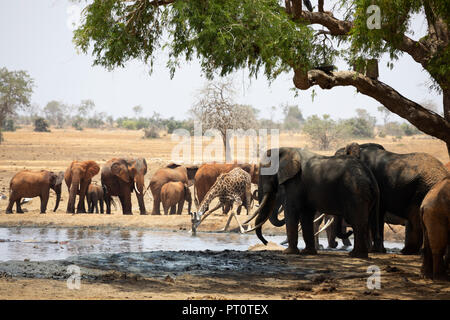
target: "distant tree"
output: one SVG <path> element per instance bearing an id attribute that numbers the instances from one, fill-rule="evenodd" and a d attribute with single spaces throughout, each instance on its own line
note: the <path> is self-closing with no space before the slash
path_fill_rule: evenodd
<path id="1" fill-rule="evenodd" d="M 331 119 L 329 115 L 325 114 L 322 119 L 315 115 L 308 117 L 303 126 L 302 131 L 307 134 L 317 148 L 321 150 L 326 150 L 330 149 L 331 145 L 339 141 L 342 137 L 342 128 L 337 125 L 335 121 Z"/>
<path id="2" fill-rule="evenodd" d="M 86 99 L 87 100 L 82 100 L 79 106 L 78 107 L 78 115 L 87 118 L 91 112 L 95 109 L 95 104 L 92 100 Z"/>
<path id="3" fill-rule="evenodd" d="M 381 113 L 382 113 L 383 119 L 383 125 L 386 125 L 388 123 L 389 117 L 393 114 L 390 110 L 385 107 L 381 105 L 382 106 L 378 106 L 377 110 Z"/>
<path id="4" fill-rule="evenodd" d="M 3 131 L 16 131 L 16 127 L 13 119 L 5 119 L 2 125 Z"/>
<path id="5" fill-rule="evenodd" d="M 136 118 L 137 118 L 142 114 L 143 110 L 142 106 L 138 105 L 137 105 L 133 107 L 133 113 L 134 113 Z"/>
<path id="6" fill-rule="evenodd" d="M 34 125 L 34 131 L 37 132 L 50 132 L 49 128 L 49 124 L 45 118 L 40 117 L 36 119 L 35 118 Z"/>
<path id="7" fill-rule="evenodd" d="M 26 71 L 9 71 L 5 68 L 0 68 L 0 144 L 2 140 L 2 124 L 8 116 L 15 115 L 18 110 L 23 109 L 23 110 L 29 108 L 31 95 L 33 91 L 33 80 Z"/>
<path id="8" fill-rule="evenodd" d="M 231 79 L 224 79 L 226 80 L 212 81 L 208 82 L 199 92 L 199 97 L 197 102 L 191 107 L 190 112 L 194 118 L 202 123 L 203 130 L 216 129 L 219 131 L 222 138 L 224 147 L 230 151 L 230 143 L 226 133 L 230 129 L 241 129 L 246 130 L 251 128 L 255 128 L 257 123 L 255 115 L 251 107 L 247 105 L 239 105 L 234 102 L 234 97 L 235 93 Z"/>
<path id="9" fill-rule="evenodd" d="M 51 124 L 56 126 L 61 129 L 64 125 L 68 117 L 68 111 L 69 107 L 63 103 L 58 101 L 53 100 L 47 103 L 43 110 L 45 117 L 50 123 Z"/>
<path id="10" fill-rule="evenodd" d="M 283 112 L 285 116 L 283 124 L 284 129 L 289 130 L 293 130 L 300 129 L 301 125 L 303 124 L 305 120 L 304 119 L 301 111 L 298 106 L 299 105 L 291 105 L 285 104 L 282 108 Z"/>

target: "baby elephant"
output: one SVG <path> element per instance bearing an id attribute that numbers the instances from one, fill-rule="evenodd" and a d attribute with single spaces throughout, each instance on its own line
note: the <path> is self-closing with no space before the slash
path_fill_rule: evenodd
<path id="1" fill-rule="evenodd" d="M 424 245 L 422 271 L 425 277 L 436 279 L 448 279 L 446 272 L 449 258 L 448 254 L 450 245 L 450 176 L 435 185 L 428 193 L 424 199 L 420 208 L 421 212 L 424 234 Z M 447 261 L 444 262 L 444 255 L 447 250 Z"/>
<path id="2" fill-rule="evenodd" d="M 93 214 L 94 210 L 94 206 L 95 208 L 95 213 L 99 213 L 98 206 L 98 201 L 100 204 L 100 213 L 103 214 L 104 212 L 104 191 L 102 186 L 95 184 L 90 184 L 88 188 L 88 189 L 86 197 L 88 205 L 88 212 Z"/>
<path id="3" fill-rule="evenodd" d="M 23 170 L 14 175 L 10 182 L 9 206 L 6 209 L 6 213 L 12 213 L 12 209 L 15 202 L 17 213 L 23 213 L 20 204 L 21 198 L 31 198 L 39 196 L 41 200 L 40 212 L 45 214 L 49 197 L 49 192 L 50 188 L 54 190 L 57 196 L 54 211 L 57 210 L 61 197 L 61 186 L 64 176 L 64 172 L 60 172 L 57 174 L 53 172 L 45 170 L 35 171 L 27 170 Z"/>
<path id="4" fill-rule="evenodd" d="M 178 204 L 177 214 L 181 214 L 183 209 L 184 201 L 188 201 L 188 212 L 190 212 L 192 202 L 191 193 L 187 185 L 180 181 L 178 182 L 169 182 L 163 185 L 161 189 L 161 201 L 163 205 L 164 214 L 167 215 L 170 207 L 170 214 L 175 214 L 176 206 Z"/>

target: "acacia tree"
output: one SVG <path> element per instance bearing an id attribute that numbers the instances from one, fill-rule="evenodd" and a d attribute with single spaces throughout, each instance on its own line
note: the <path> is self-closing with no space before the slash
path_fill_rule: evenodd
<path id="1" fill-rule="evenodd" d="M 201 122 L 203 130 L 213 129 L 217 129 L 222 138 L 223 144 L 226 150 L 230 150 L 230 140 L 231 136 L 227 134 L 227 130 L 240 129 L 245 130 L 257 127 L 257 123 L 254 109 L 250 106 L 246 105 L 239 105 L 234 102 L 234 92 L 231 79 L 226 79 L 222 81 L 213 81 L 206 83 L 204 87 L 199 91 L 197 102 L 191 107 L 190 112 L 197 121 Z"/>
<path id="2" fill-rule="evenodd" d="M 2 140 L 1 127 L 7 116 L 14 115 L 18 109 L 25 109 L 30 106 L 30 100 L 33 88 L 33 78 L 32 80 L 26 71 L 9 71 L 5 68 L 0 68 L 0 144 Z"/>
<path id="3" fill-rule="evenodd" d="M 450 2 L 442 0 L 338 0 L 325 11 L 323 0 L 319 0 L 318 12 L 303 11 L 302 0 L 138 0 L 133 1 L 117 0 L 95 0 L 85 9 L 81 27 L 75 31 L 74 40 L 77 46 L 86 53 L 92 45 L 95 63 L 110 68 L 124 65 L 127 60 L 138 58 L 151 65 L 161 46 L 169 50 L 169 67 L 172 77 L 182 59 L 189 60 L 197 56 L 206 75 L 211 78 L 216 71 L 221 77 L 241 68 L 248 68 L 252 77 L 262 69 L 269 79 L 273 79 L 283 72 L 293 72 L 293 81 L 296 88 L 305 90 L 317 85 L 323 89 L 331 89 L 338 86 L 353 86 L 362 94 L 372 97 L 394 113 L 406 119 L 422 131 L 445 141 L 450 155 L 450 35 L 449 30 Z M 392 63 L 406 53 L 427 71 L 432 81 L 432 89 L 442 93 L 444 117 L 409 99 L 382 81 L 358 71 L 366 59 L 377 59 L 388 53 Z M 421 14 L 427 25 L 427 34 L 419 39 L 413 39 L 410 35 L 409 25 L 414 14 Z M 333 63 L 337 54 L 348 61 L 349 70 L 338 71 L 318 69 L 317 66 Z M 371 15 L 367 13 L 368 7 L 374 3 L 380 8 L 380 28 L 371 29 L 367 22 Z M 322 26 L 323 30 L 317 30 L 313 25 Z M 339 49 L 334 45 L 339 42 Z"/>

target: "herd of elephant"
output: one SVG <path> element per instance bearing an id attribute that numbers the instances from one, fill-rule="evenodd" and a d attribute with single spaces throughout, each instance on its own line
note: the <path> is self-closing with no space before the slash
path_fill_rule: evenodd
<path id="1" fill-rule="evenodd" d="M 143 197 L 149 188 L 153 196 L 153 215 L 160 214 L 161 202 L 165 212 L 181 214 L 184 202 L 188 201 L 188 212 L 191 213 L 192 198 L 189 188 L 193 183 L 197 208 L 220 174 L 228 172 L 238 166 L 250 174 L 252 183 L 257 184 L 259 207 L 246 223 L 255 218 L 256 235 L 263 243 L 267 243 L 262 234 L 262 226 L 268 220 L 276 226 L 286 225 L 288 247 L 284 252 L 288 254 L 316 254 L 314 219 L 320 211 L 334 217 L 328 241 L 333 247 L 336 236 L 347 241 L 351 232 L 345 232 L 345 226 L 350 226 L 354 235 L 354 245 L 350 255 L 354 257 L 366 258 L 369 252 L 386 252 L 384 245 L 384 223 L 405 224 L 405 244 L 401 252 L 405 254 L 419 254 L 423 246 L 423 275 L 432 278 L 446 278 L 449 263 L 450 241 L 450 162 L 445 166 L 437 159 L 426 153 L 399 154 L 387 151 L 382 145 L 372 143 L 362 144 L 352 143 L 338 150 L 334 156 L 322 156 L 301 148 L 285 148 L 267 150 L 267 159 L 271 159 L 272 153 L 277 152 L 278 169 L 276 173 L 267 175 L 259 174 L 261 167 L 270 167 L 272 163 L 248 164 L 209 164 L 185 166 L 172 163 L 156 171 L 151 178 L 148 188 L 144 187 L 144 176 L 147 171 L 146 159 L 111 159 L 101 168 L 101 187 L 91 183 L 92 178 L 100 172 L 100 166 L 94 161 L 73 161 L 65 172 L 33 171 L 25 170 L 18 173 L 11 179 L 9 204 L 5 212 L 11 213 L 15 202 L 19 214 L 21 198 L 39 196 L 41 200 L 41 212 L 45 213 L 50 187 L 56 192 L 57 196 L 54 212 L 58 207 L 61 197 L 61 185 L 64 178 L 69 190 L 67 213 L 75 213 L 75 198 L 79 195 L 76 213 L 86 213 L 84 198 L 88 198 L 89 212 L 93 211 L 95 198 L 106 202 L 106 213 L 111 213 L 112 196 L 119 196 L 123 214 L 132 214 L 131 194 L 135 191 L 141 215 L 147 214 Z M 306 247 L 300 252 L 298 246 L 299 223 Z M 284 219 L 280 220 L 278 216 L 284 210 Z"/>

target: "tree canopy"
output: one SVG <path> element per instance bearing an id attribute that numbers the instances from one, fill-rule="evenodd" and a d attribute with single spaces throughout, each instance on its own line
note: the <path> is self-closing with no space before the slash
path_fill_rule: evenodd
<path id="1" fill-rule="evenodd" d="M 6 117 L 15 114 L 18 109 L 24 109 L 30 106 L 30 100 L 33 89 L 33 79 L 24 71 L 9 71 L 5 68 L 0 68 L 0 143 L 1 141 L 1 126 Z"/>
<path id="2" fill-rule="evenodd" d="M 273 79 L 283 72 L 293 72 L 293 81 L 296 88 L 304 90 L 317 85 L 323 89 L 331 89 L 337 86 L 353 86 L 361 93 L 374 98 L 391 111 L 408 120 L 422 131 L 445 141 L 450 152 L 450 35 L 448 26 L 450 17 L 450 1 L 439 0 L 341 0 L 329 5 L 328 11 L 323 11 L 323 1 L 319 1 L 319 10 L 314 12 L 303 10 L 301 0 L 172 0 L 95 0 L 84 9 L 82 25 L 74 33 L 75 44 L 85 53 L 92 49 L 95 63 L 110 69 L 123 66 L 131 59 L 140 59 L 151 66 L 160 49 L 167 49 L 169 57 L 168 68 L 173 76 L 181 61 L 199 58 L 204 74 L 211 79 L 216 74 L 224 76 L 242 68 L 249 68 L 251 76 L 255 76 L 262 70 L 268 79 Z M 408 54 L 427 71 L 432 81 L 431 89 L 443 93 L 443 117 L 402 95 L 393 88 L 374 77 L 370 76 L 360 68 L 367 59 L 379 59 L 384 54 L 388 54 L 391 64 L 403 54 Z M 411 36 L 410 24 L 414 14 L 420 14 L 427 22 L 427 35 L 415 41 Z M 371 16 L 367 9 L 374 4 L 378 6 L 380 14 L 380 28 L 371 28 L 368 23 Z M 332 64 L 338 56 L 348 62 L 348 70 L 337 71 L 317 67 Z"/>

